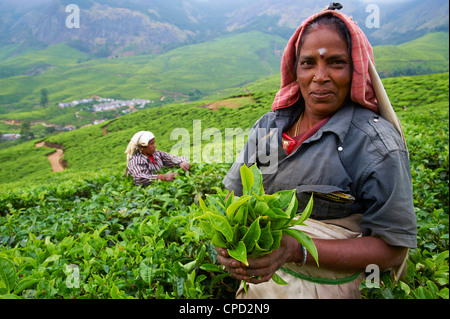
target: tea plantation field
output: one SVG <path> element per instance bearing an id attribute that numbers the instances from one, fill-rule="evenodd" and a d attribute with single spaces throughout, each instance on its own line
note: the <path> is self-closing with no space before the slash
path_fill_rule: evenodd
<path id="1" fill-rule="evenodd" d="M 66 171 L 58 173 L 45 172 L 35 175 L 30 171 L 22 174 L 21 181 L 12 182 L 14 174 L 20 172 L 28 152 L 35 149 L 32 143 L 2 150 L 0 156 L 13 172 L 1 170 L 0 201 L 0 298 L 49 299 L 106 299 L 113 298 L 148 299 L 218 299 L 233 298 L 239 283 L 217 266 L 215 251 L 195 218 L 201 211 L 197 200 L 207 194 L 223 194 L 222 180 L 231 163 L 193 163 L 190 174 L 178 170 L 180 176 L 172 183 L 159 181 L 147 188 L 134 186 L 132 180 L 124 176 L 125 161 L 123 152 L 131 133 L 151 124 L 162 131 L 169 116 L 189 129 L 193 119 L 202 119 L 206 127 L 216 127 L 220 130 L 238 125 L 244 128 L 252 124 L 261 113 L 269 110 L 274 91 L 253 94 L 254 102 L 234 109 L 223 107 L 215 111 L 193 105 L 170 106 L 141 111 L 107 123 L 108 134 L 103 136 L 101 127 L 95 126 L 51 137 L 50 141 L 70 146 L 66 151 L 69 167 Z M 393 282 L 388 273 L 382 274 L 380 288 L 367 288 L 364 283 L 360 286 L 365 299 L 448 299 L 449 183 L 449 146 L 448 73 L 423 76 L 384 79 L 387 91 L 403 125 L 410 154 L 418 229 L 418 248 L 410 250 L 407 275 L 398 283 Z M 39 150 L 26 162 L 32 165 L 35 160 L 45 162 L 45 151 Z M 161 149 L 169 150 L 175 142 L 169 142 L 167 131 L 160 140 Z M 102 165 L 110 158 L 110 165 Z"/>

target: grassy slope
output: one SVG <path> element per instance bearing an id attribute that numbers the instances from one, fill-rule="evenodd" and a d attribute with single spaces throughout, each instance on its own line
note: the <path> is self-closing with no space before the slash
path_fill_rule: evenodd
<path id="1" fill-rule="evenodd" d="M 389 45 L 378 46 L 374 47 L 374 55 L 378 72 L 384 77 L 403 75 L 422 74 L 438 72 L 444 72 L 449 70 L 449 33 L 442 32 L 428 34 L 420 38 L 397 46 Z"/>
<path id="2" fill-rule="evenodd" d="M 174 92 L 187 95 L 198 89 L 207 94 L 220 89 L 238 86 L 248 81 L 254 81 L 268 74 L 279 72 L 280 59 L 274 52 L 282 50 L 285 44 L 284 39 L 257 32 L 251 32 L 227 37 L 205 43 L 180 47 L 160 56 L 147 55 L 117 59 L 104 59 L 86 60 L 86 56 L 82 55 L 62 44 L 34 53 L 9 59 L 0 63 L 0 85 L 2 89 L 0 96 L 0 105 L 7 105 L 26 112 L 39 103 L 41 88 L 49 89 L 49 99 L 52 104 L 88 97 L 94 94 L 106 97 L 121 98 L 131 98 L 136 97 L 154 100 Z M 46 118 L 45 111 L 39 110 L 25 116 L 36 118 Z M 17 115 L 2 114 L 4 118 L 17 118 Z M 29 73 L 34 75 L 23 75 Z"/>
<path id="3" fill-rule="evenodd" d="M 285 39 L 270 36 L 259 31 L 230 36 L 203 43 L 181 47 L 161 55 L 147 55 L 115 59 L 90 59 L 84 54 L 63 44 L 56 45 L 36 52 L 32 52 L 0 61 L 0 117 L 4 119 L 25 120 L 41 120 L 64 125 L 72 122 L 77 125 L 85 125 L 75 118 L 75 108 L 67 109 L 62 112 L 55 106 L 59 102 L 65 102 L 95 95 L 117 98 L 129 98 L 138 97 L 157 101 L 164 95 L 166 101 L 186 101 L 197 89 L 210 100 L 243 92 L 242 85 L 272 74 L 276 82 L 279 77 L 280 55 L 286 43 Z M 374 50 L 377 68 L 382 75 L 392 76 L 442 72 L 448 71 L 448 33 L 441 32 L 428 34 L 421 38 L 396 46 L 376 46 Z M 45 109 L 39 108 L 40 92 L 41 88 L 48 88 L 49 94 L 50 106 Z"/>
<path id="4" fill-rule="evenodd" d="M 151 130 L 156 133 L 158 148 L 169 152 L 179 139 L 176 135 L 171 141 L 170 134 L 174 128 L 178 127 L 187 129 L 192 143 L 193 135 L 193 120 L 201 120 L 201 133 L 209 127 L 218 128 L 224 138 L 225 134 L 225 128 L 240 128 L 244 130 L 252 126 L 256 119 L 269 110 L 276 88 L 267 92 L 268 87 L 264 82 L 260 82 L 259 87 L 264 88 L 261 93 L 254 93 L 255 103 L 249 103 L 237 108 L 222 107 L 217 111 L 212 111 L 206 108 L 197 106 L 206 102 L 200 102 L 170 105 L 153 109 L 147 109 L 103 123 L 50 137 L 48 141 L 63 144 L 65 152 L 64 158 L 69 164 L 68 172 L 99 169 L 105 167 L 125 167 L 125 156 L 124 151 L 129 140 L 134 133 L 140 130 Z M 449 84 L 448 73 L 384 79 L 385 87 L 394 107 L 400 116 L 407 116 L 412 112 L 439 109 L 447 110 L 448 120 L 448 90 Z M 18 146 L 0 150 L 0 160 L 2 164 L 0 171 L 0 183 L 7 183 L 18 180 L 17 185 L 45 177 L 43 172 L 49 172 L 50 166 L 45 156 L 50 151 L 36 150 L 32 141 Z M 213 141 L 209 137 L 205 136 L 203 146 Z M 252 90 L 258 91 L 256 84 L 251 84 Z M 403 105 L 407 106 L 407 111 L 402 110 Z M 2 184 L 5 188 L 13 185 Z M 104 135 L 105 127 L 109 134 Z M 32 158 L 27 154 L 35 154 Z M 31 167 L 30 162 L 35 166 Z"/>

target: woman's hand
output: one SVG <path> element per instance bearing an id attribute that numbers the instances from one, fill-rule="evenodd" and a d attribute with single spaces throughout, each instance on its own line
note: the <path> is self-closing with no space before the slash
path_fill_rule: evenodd
<path id="1" fill-rule="evenodd" d="M 179 167 L 185 171 L 188 171 L 190 168 L 190 163 L 186 162 L 181 162 L 179 166 L 181 166 Z"/>
<path id="2" fill-rule="evenodd" d="M 302 260 L 302 250 L 297 240 L 289 236 L 283 235 L 279 248 L 271 252 L 271 253 L 258 258 L 247 258 L 248 266 L 241 262 L 229 256 L 229 255 L 226 249 L 215 247 L 218 254 L 217 261 L 223 265 L 228 272 L 237 279 L 256 284 L 268 281 L 272 278 L 273 274 L 284 264 L 288 262 L 298 262 Z"/>
<path id="3" fill-rule="evenodd" d="M 159 176 L 160 180 L 167 181 L 171 181 L 175 180 L 176 177 L 180 175 L 174 172 L 172 172 L 170 173 L 162 174 Z"/>

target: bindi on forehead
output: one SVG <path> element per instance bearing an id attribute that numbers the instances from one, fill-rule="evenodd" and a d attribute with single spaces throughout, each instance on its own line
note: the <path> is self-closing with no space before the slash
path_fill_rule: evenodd
<path id="1" fill-rule="evenodd" d="M 325 58 L 324 57 L 324 54 L 328 51 L 324 48 L 320 48 L 319 50 L 318 48 L 318 52 L 321 59 Z"/>

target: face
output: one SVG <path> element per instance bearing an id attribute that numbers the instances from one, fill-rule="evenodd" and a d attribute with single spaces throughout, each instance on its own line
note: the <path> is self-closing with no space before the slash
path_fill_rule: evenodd
<path id="1" fill-rule="evenodd" d="M 332 114 L 340 108 L 344 103 L 350 91 L 351 83 L 351 68 L 347 42 L 339 36 L 336 30 L 328 26 L 318 26 L 313 28 L 306 34 L 300 49 L 300 53 L 297 70 L 297 81 L 300 87 L 302 95 L 305 101 L 306 109 L 321 117 L 326 117 Z"/>
<path id="2" fill-rule="evenodd" d="M 141 150 L 143 154 L 147 155 L 151 155 L 155 152 L 156 148 L 155 142 L 155 138 L 154 138 L 150 141 L 149 141 L 147 146 L 141 146 Z"/>

